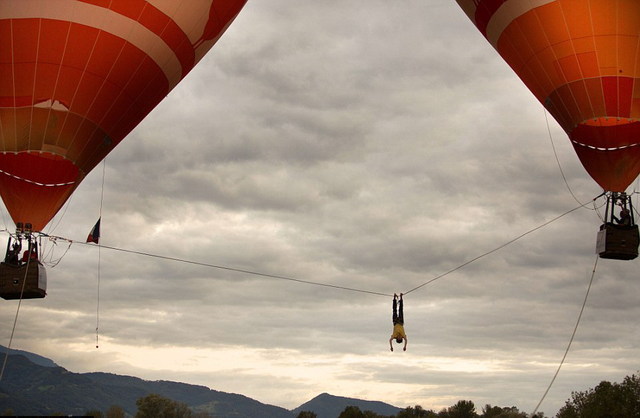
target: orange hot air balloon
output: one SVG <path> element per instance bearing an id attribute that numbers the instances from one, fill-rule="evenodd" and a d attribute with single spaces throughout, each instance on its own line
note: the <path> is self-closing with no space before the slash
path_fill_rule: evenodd
<path id="1" fill-rule="evenodd" d="M 1 0 L 0 5 L 0 194 L 15 223 L 32 224 L 33 231 L 41 231 L 86 176 L 187 74 L 220 37 L 244 6 L 245 0 Z"/>
<path id="2" fill-rule="evenodd" d="M 567 133 L 582 164 L 593 179 L 607 191 L 623 193 L 640 172 L 640 54 L 640 0 L 456 0 L 480 31 Z"/>

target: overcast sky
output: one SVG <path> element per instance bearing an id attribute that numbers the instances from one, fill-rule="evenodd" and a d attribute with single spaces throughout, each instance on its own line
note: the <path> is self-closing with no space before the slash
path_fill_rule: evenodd
<path id="1" fill-rule="evenodd" d="M 204 385 L 216 390 L 243 394 L 263 402 L 292 409 L 321 393 L 383 401 L 399 407 L 417 405 L 438 411 L 463 399 L 482 405 L 514 406 L 531 413 L 556 371 L 573 330 L 594 268 L 599 214 L 591 203 L 491 254 L 408 294 L 404 300 L 408 350 L 389 351 L 392 294 L 411 290 L 594 198 L 602 192 L 581 166 L 566 136 L 550 118 L 550 137 L 543 109 L 452 0 L 341 1 L 250 0 L 228 31 L 186 79 L 89 176 L 45 232 L 77 241 L 47 243 L 51 258 L 65 257 L 49 271 L 48 297 L 22 303 L 12 347 L 45 355 L 72 372 L 101 371 Z M 575 391 L 591 388 L 603 380 L 618 381 L 640 369 L 639 280 L 637 261 L 599 260 L 585 312 L 563 368 L 540 409 L 551 417 Z M 102 245 L 365 291 L 357 292 L 160 259 L 82 244 L 99 215 L 103 167 Z M 7 346 L 18 302 L 0 301 L 0 344 Z M 567 188 L 554 155 L 553 144 L 571 192 Z M 3 211 L 5 228 L 14 229 L 8 214 Z"/>

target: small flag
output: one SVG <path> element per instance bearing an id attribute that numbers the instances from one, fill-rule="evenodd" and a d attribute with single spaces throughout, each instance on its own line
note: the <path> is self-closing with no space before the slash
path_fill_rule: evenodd
<path id="1" fill-rule="evenodd" d="M 89 234 L 86 242 L 93 242 L 97 244 L 99 243 L 100 233 L 100 225 L 101 219 L 100 217 Z"/>

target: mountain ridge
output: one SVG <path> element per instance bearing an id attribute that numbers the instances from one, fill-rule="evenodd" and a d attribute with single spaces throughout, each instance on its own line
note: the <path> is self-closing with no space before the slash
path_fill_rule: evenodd
<path id="1" fill-rule="evenodd" d="M 401 409 L 391 405 L 378 401 L 370 401 L 344 397 L 333 395 L 327 393 L 323 393 L 308 401 L 291 411 L 296 415 L 303 411 L 311 411 L 317 414 L 317 418 L 336 418 L 347 406 L 355 406 L 364 411 L 371 411 L 380 415 L 391 416 L 395 416 Z"/>
<path id="2" fill-rule="evenodd" d="M 78 373 L 71 372 L 57 365 L 53 360 L 21 350 L 11 350 L 0 387 L 0 414 L 10 410 L 15 415 L 49 415 L 59 413 L 74 415 L 82 415 L 91 409 L 105 411 L 113 405 L 120 406 L 130 416 L 135 415 L 137 409 L 136 400 L 152 393 L 186 404 L 196 413 L 203 413 L 222 418 L 294 418 L 302 411 L 315 412 L 318 418 L 335 418 L 348 406 L 356 406 L 364 411 L 368 410 L 381 415 L 394 415 L 402 409 L 382 402 L 341 397 L 323 393 L 292 410 L 259 402 L 244 395 L 222 392 L 203 386 L 171 381 L 149 381 L 135 377 L 102 372 Z M 6 356 L 6 348 L 0 353 Z"/>
<path id="3" fill-rule="evenodd" d="M 0 354 L 5 355 L 8 350 L 10 355 L 22 355 L 29 359 L 32 363 L 40 365 L 44 367 L 59 367 L 54 361 L 50 359 L 37 354 L 22 350 L 13 349 L 6 349 L 8 348 L 0 344 Z"/>

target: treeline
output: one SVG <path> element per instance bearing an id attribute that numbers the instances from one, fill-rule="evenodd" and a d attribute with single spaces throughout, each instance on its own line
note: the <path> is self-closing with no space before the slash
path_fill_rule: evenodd
<path id="1" fill-rule="evenodd" d="M 558 412 L 554 418 L 640 418 L 640 376 L 634 374 L 624 378 L 622 383 L 603 381 L 594 388 L 581 392 L 572 392 L 571 397 Z M 356 407 L 347 407 L 337 418 L 546 418 L 542 412 L 537 413 L 533 416 L 519 410 L 515 407 L 501 407 L 486 405 L 479 414 L 472 401 L 462 400 L 454 405 L 438 412 L 423 409 L 421 406 L 409 407 L 391 417 L 379 415 L 369 411 L 362 411 Z M 317 418 L 313 412 L 301 412 L 297 418 Z"/>
<path id="2" fill-rule="evenodd" d="M 571 397 L 558 412 L 555 418 L 600 418 L 604 417 L 627 418 L 640 418 L 640 377 L 635 374 L 624 378 L 622 383 L 603 381 L 594 388 L 581 392 L 572 392 Z M 460 400 L 454 405 L 438 412 L 424 409 L 420 406 L 408 407 L 393 416 L 380 415 L 370 411 L 361 411 L 357 406 L 349 406 L 336 418 L 546 418 L 542 412 L 532 416 L 513 407 L 502 407 L 485 405 L 479 413 L 474 403 L 469 400 Z M 211 415 L 205 412 L 192 412 L 186 403 L 174 401 L 156 394 L 151 394 L 137 400 L 137 412 L 134 418 L 210 418 Z M 112 406 L 104 413 L 100 411 L 87 411 L 85 415 L 96 418 L 125 418 L 125 412 L 120 406 Z M 317 418 L 316 413 L 309 411 L 301 411 L 296 418 Z M 7 409 L 2 416 L 14 416 L 13 411 Z"/>
<path id="3" fill-rule="evenodd" d="M 424 409 L 418 405 L 414 407 L 408 407 L 396 414 L 391 416 L 377 414 L 371 411 L 361 411 L 357 406 L 349 406 L 336 418 L 529 418 L 529 415 L 520 411 L 515 407 L 501 407 L 486 405 L 482 410 L 482 414 L 477 414 L 474 402 L 467 400 L 461 400 L 454 405 L 439 412 Z M 303 411 L 296 418 L 318 418 L 315 413 L 307 411 Z M 544 418 L 544 414 L 535 414 L 534 418 Z"/>
<path id="4" fill-rule="evenodd" d="M 611 383 L 607 381 L 603 381 L 594 388 L 583 392 L 572 392 L 572 396 L 560 410 L 555 418 L 595 418 L 604 417 L 627 418 L 640 418 L 640 376 L 634 374 L 630 376 L 625 377 L 622 383 Z"/>

